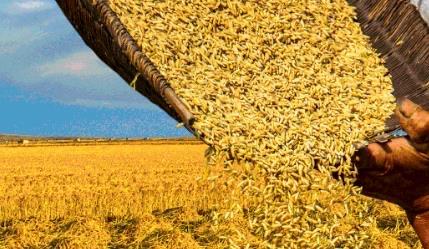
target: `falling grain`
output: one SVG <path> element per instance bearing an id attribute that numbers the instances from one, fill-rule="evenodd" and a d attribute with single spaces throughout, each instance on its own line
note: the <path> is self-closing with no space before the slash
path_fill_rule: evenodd
<path id="1" fill-rule="evenodd" d="M 230 176 L 241 180 L 239 187 L 253 202 L 236 204 L 249 209 L 249 225 L 257 235 L 265 240 L 264 246 L 275 248 L 353 248 L 367 245 L 371 235 L 365 228 L 373 219 L 363 214 L 367 205 L 357 195 L 359 190 L 351 185 L 355 172 L 351 165 L 354 143 L 383 128 L 384 122 L 394 108 L 390 78 L 385 76 L 387 71 L 354 20 L 355 13 L 345 0 L 274 0 L 260 1 L 226 0 L 188 0 L 110 0 L 110 4 L 142 49 L 159 68 L 196 117 L 194 128 L 211 147 L 206 156 L 215 160 L 223 159 Z M 344 184 L 331 179 L 333 171 L 346 176 Z M 235 245 L 247 245 L 237 237 L 230 242 Z M 346 219 L 351 216 L 359 219 Z M 341 230 L 337 227 L 350 227 Z"/>

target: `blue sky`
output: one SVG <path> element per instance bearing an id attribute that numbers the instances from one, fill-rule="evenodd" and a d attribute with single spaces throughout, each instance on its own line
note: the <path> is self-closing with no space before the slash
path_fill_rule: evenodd
<path id="1" fill-rule="evenodd" d="M 0 5 L 0 113 L 2 118 L 0 124 L 0 133 L 51 136 L 82 136 L 151 137 L 190 136 L 186 130 L 176 128 L 176 122 L 143 97 L 128 87 L 125 82 L 102 62 L 96 56 L 84 43 L 68 22 L 53 0 L 1 0 Z"/>

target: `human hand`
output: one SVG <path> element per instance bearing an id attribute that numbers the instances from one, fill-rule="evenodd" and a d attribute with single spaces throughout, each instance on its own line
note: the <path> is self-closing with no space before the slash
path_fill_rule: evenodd
<path id="1" fill-rule="evenodd" d="M 429 248 L 429 112 L 409 100 L 405 99 L 399 102 L 396 113 L 401 126 L 410 136 L 406 138 L 396 138 L 382 144 L 376 143 L 370 144 L 365 148 L 358 151 L 355 156 L 355 161 L 358 171 L 356 185 L 361 186 L 363 194 L 372 197 L 389 201 L 399 205 L 406 211 L 410 222 L 413 226 L 423 244 L 424 248 Z"/>

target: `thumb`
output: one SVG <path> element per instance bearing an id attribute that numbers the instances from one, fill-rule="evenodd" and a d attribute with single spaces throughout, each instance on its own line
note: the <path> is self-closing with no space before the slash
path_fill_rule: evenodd
<path id="1" fill-rule="evenodd" d="M 429 135 L 429 112 L 425 111 L 422 107 L 416 104 L 408 99 L 398 99 L 398 105 L 396 109 L 396 114 L 399 120 L 401 127 L 407 132 L 409 136 L 411 141 L 418 143 L 423 143 L 428 141 Z"/>
<path id="2" fill-rule="evenodd" d="M 378 175 L 382 175 L 386 173 L 389 169 L 391 165 L 389 164 L 388 155 L 389 149 L 385 145 L 374 143 L 372 143 L 357 152 L 354 157 L 355 163 L 359 172 L 365 172 L 371 174 Z"/>

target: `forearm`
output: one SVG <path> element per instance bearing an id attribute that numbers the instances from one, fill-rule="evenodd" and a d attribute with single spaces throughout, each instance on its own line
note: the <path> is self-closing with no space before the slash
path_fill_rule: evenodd
<path id="1" fill-rule="evenodd" d="M 408 217 L 410 222 L 417 234 L 421 242 L 424 249 L 429 249 L 429 211 L 426 211 L 426 212 L 419 214 L 408 213 Z"/>

